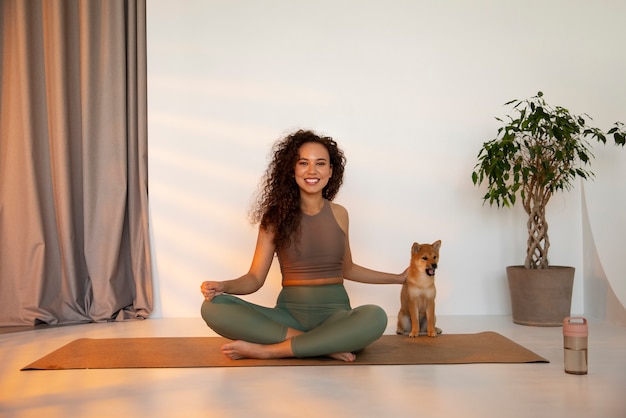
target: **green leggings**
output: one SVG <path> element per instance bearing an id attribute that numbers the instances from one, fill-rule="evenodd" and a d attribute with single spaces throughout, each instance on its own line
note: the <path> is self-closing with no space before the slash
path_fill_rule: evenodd
<path id="1" fill-rule="evenodd" d="M 343 284 L 320 286 L 294 286 L 284 287 L 279 294 L 276 307 L 268 308 L 251 303 L 231 295 L 220 295 L 202 304 L 201 313 L 207 325 L 217 333 L 227 338 L 263 344 L 279 343 L 285 340 L 288 327 L 305 332 L 291 339 L 292 349 L 296 357 L 312 357 L 344 352 L 355 352 L 364 348 L 379 338 L 385 331 L 387 324 L 387 317 L 383 309 L 375 305 L 365 305 L 352 309 Z"/>

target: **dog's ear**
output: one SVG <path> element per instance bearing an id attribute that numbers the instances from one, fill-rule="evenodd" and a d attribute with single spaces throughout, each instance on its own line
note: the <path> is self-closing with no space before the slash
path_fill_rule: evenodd
<path id="1" fill-rule="evenodd" d="M 416 242 L 414 242 L 412 246 L 411 251 L 412 254 L 416 254 L 419 250 L 420 246 L 420 244 Z"/>
<path id="2" fill-rule="evenodd" d="M 432 245 L 433 247 L 436 251 L 440 251 L 439 250 L 441 246 L 441 240 L 439 240 L 435 241 Z"/>

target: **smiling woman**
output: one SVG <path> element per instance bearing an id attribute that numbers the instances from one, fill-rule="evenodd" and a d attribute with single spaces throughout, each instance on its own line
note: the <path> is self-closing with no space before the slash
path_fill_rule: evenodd
<path id="1" fill-rule="evenodd" d="M 326 148 L 321 144 L 312 142 L 303 144 L 300 148 L 299 153 L 299 158 L 295 168 L 295 176 L 296 182 L 300 188 L 302 198 L 304 199 L 306 195 L 310 195 L 314 196 L 320 193 L 326 186 L 332 174 L 332 166 L 329 162 L 330 157 Z M 320 211 L 322 207 L 307 207 L 307 202 L 303 201 L 301 207 L 304 214 L 313 215 Z"/>
<path id="2" fill-rule="evenodd" d="M 200 288 L 205 300 L 202 306 L 202 317 L 216 333 L 236 341 L 223 345 L 222 352 L 230 359 L 328 356 L 332 358 L 350 362 L 356 359 L 355 353 L 378 339 L 386 329 L 387 317 L 383 309 L 375 305 L 363 305 L 353 309 L 343 283 L 344 279 L 368 283 L 403 283 L 406 279 L 406 270 L 399 274 L 384 273 L 368 269 L 353 263 L 349 244 L 348 215 L 346 209 L 332 201 L 342 184 L 345 161 L 343 153 L 332 138 L 318 135 L 311 131 L 299 130 L 277 143 L 274 148 L 273 159 L 266 172 L 253 218 L 260 224 L 257 243 L 250 269 L 247 273 L 233 280 L 203 282 Z M 247 302 L 236 296 L 255 292 L 263 286 L 276 253 L 282 273 L 282 287 L 275 308 L 267 308 Z"/>

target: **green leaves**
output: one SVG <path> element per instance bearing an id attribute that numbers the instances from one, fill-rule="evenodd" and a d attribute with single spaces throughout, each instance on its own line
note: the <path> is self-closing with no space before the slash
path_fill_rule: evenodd
<path id="1" fill-rule="evenodd" d="M 588 115 L 572 115 L 568 109 L 561 107 L 552 107 L 546 103 L 543 92 L 539 91 L 536 96 L 523 100 L 511 100 L 504 104 L 512 110 L 505 120 L 495 117 L 502 125 L 498 129 L 496 138 L 484 143 L 478 155 L 478 161 L 472 173 L 472 181 L 475 186 L 487 182 L 488 191 L 483 197 L 483 201 L 500 206 L 512 206 L 516 201 L 516 196 L 546 196 L 548 200 L 554 190 L 570 190 L 576 177 L 586 179 L 594 176 L 587 168 L 593 158 L 589 139 L 606 144 L 606 137 L 612 135 L 616 145 L 624 146 L 626 142 L 626 134 L 623 123 L 618 122 L 606 133 L 599 129 L 587 125 Z M 548 204 L 547 200 L 536 203 L 544 206 Z"/>
<path id="2" fill-rule="evenodd" d="M 610 129 L 607 133 L 607 135 L 613 135 L 614 139 L 616 145 L 619 145 L 624 146 L 626 141 L 626 134 L 624 131 L 624 124 L 620 122 L 616 122 L 614 127 Z"/>

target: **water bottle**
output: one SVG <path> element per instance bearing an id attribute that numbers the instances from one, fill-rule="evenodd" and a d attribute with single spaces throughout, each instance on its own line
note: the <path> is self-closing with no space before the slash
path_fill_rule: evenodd
<path id="1" fill-rule="evenodd" d="M 583 375 L 588 373 L 588 327 L 587 320 L 582 317 L 566 317 L 563 322 L 564 350 L 564 367 L 566 373 L 578 375 Z"/>

